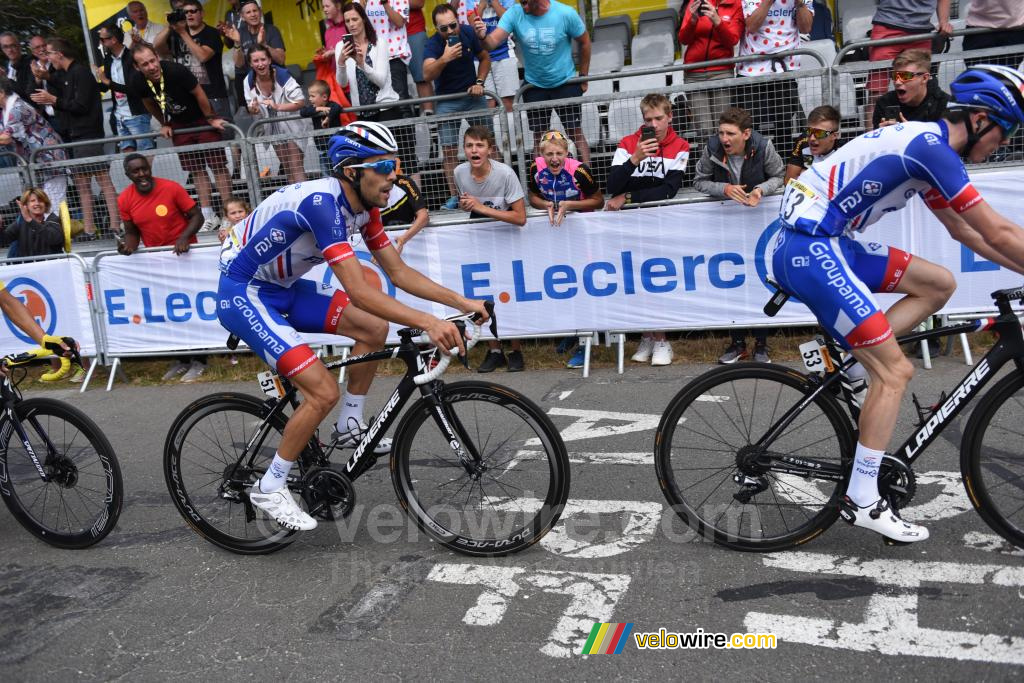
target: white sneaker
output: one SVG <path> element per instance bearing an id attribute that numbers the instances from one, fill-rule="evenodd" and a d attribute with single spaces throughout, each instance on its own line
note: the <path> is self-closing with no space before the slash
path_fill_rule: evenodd
<path id="1" fill-rule="evenodd" d="M 651 357 L 651 366 L 666 366 L 672 364 L 673 354 L 670 342 L 666 341 L 656 341 L 653 345 L 653 351 Z"/>
<path id="2" fill-rule="evenodd" d="M 221 224 L 221 220 L 216 216 L 205 219 L 200 229 L 200 232 L 214 232 L 218 230 Z"/>
<path id="3" fill-rule="evenodd" d="M 636 351 L 631 358 L 632 362 L 646 363 L 651 360 L 652 353 L 654 346 L 654 340 L 650 337 L 642 337 L 639 345 Z"/>
<path id="4" fill-rule="evenodd" d="M 367 424 L 361 424 L 357 427 L 353 427 L 349 432 L 342 434 L 335 429 L 332 435 L 332 443 L 336 446 L 342 448 L 356 448 L 361 441 L 369 428 Z M 380 439 L 377 445 L 373 450 L 374 454 L 381 455 L 390 453 L 392 446 L 392 439 L 385 437 Z M 348 424 L 354 423 L 356 419 L 352 418 Z"/>
<path id="5" fill-rule="evenodd" d="M 896 511 L 891 509 L 887 501 L 881 499 L 875 503 L 864 507 L 858 507 L 849 497 L 844 496 L 840 506 L 840 513 L 844 520 L 856 526 L 869 529 L 897 542 L 910 543 L 926 540 L 929 536 L 927 528 L 919 525 L 908 523 L 901 519 Z"/>
<path id="6" fill-rule="evenodd" d="M 199 361 L 193 361 L 187 366 L 187 370 L 180 380 L 183 383 L 191 383 L 196 381 L 204 372 L 206 365 Z"/>
<path id="7" fill-rule="evenodd" d="M 311 530 L 317 528 L 317 522 L 298 506 L 286 485 L 278 490 L 271 493 L 263 493 L 259 487 L 258 479 L 251 487 L 249 491 L 249 499 L 252 505 L 264 511 L 280 525 L 288 529 L 302 531 Z"/>
<path id="8" fill-rule="evenodd" d="M 162 381 L 168 381 L 186 372 L 190 366 L 182 361 L 175 361 L 163 376 Z"/>

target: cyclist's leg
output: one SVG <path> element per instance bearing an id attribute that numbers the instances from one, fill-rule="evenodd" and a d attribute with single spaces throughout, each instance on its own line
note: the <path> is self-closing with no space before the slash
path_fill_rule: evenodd
<path id="1" fill-rule="evenodd" d="M 899 349 L 888 321 L 878 305 L 869 286 L 860 278 L 854 266 L 863 252 L 854 241 L 844 238 L 821 238 L 787 231 L 773 240 L 772 263 L 773 276 L 780 285 L 807 305 L 839 344 L 854 354 L 868 372 L 871 382 L 862 406 L 856 455 L 847 492 L 848 503 L 844 503 L 843 515 L 847 520 L 903 542 L 923 540 L 928 536 L 927 529 L 905 523 L 878 498 L 877 477 L 884 451 L 894 430 L 900 401 L 914 369 Z M 861 269 L 871 275 L 871 267 L 878 264 L 862 259 Z"/>
<path id="2" fill-rule="evenodd" d="M 293 284 L 294 299 L 289 320 L 297 330 L 307 332 L 324 332 L 346 336 L 355 340 L 353 354 L 360 355 L 382 349 L 386 340 L 388 329 L 387 322 L 352 305 L 344 292 L 321 293 L 315 283 L 301 280 Z M 363 420 L 363 407 L 378 364 L 374 362 L 356 364 L 349 369 L 345 396 L 337 423 L 338 433 L 344 433 L 362 426 Z M 350 425 L 350 418 L 355 422 Z"/>
<path id="3" fill-rule="evenodd" d="M 852 242 L 854 272 L 874 292 L 895 292 L 907 294 L 885 312 L 895 335 L 904 335 L 945 305 L 955 290 L 956 284 L 954 277 L 946 268 L 896 248 L 869 242 Z"/>

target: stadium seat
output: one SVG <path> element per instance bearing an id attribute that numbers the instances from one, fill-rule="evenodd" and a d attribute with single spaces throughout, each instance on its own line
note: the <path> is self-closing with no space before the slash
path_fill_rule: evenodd
<path id="1" fill-rule="evenodd" d="M 601 74 L 619 71 L 625 63 L 625 48 L 618 40 L 602 40 L 593 42 L 592 47 L 590 67 L 590 74 Z"/>
<path id="2" fill-rule="evenodd" d="M 805 115 L 818 106 L 831 100 L 831 97 L 826 95 L 827 80 L 812 78 L 799 78 L 797 82 L 799 97 Z M 813 51 L 820 56 L 826 69 L 832 64 L 837 52 L 834 41 L 830 39 L 824 39 L 803 43 L 801 47 Z M 806 58 L 800 65 L 807 68 L 819 69 L 823 67 L 810 58 Z"/>
<path id="3" fill-rule="evenodd" d="M 628 54 L 633 34 L 633 27 L 632 20 L 629 15 L 622 14 L 613 16 L 601 17 L 594 23 L 591 36 L 593 42 L 612 40 L 617 41 L 622 44 L 624 54 Z"/>
<path id="4" fill-rule="evenodd" d="M 871 28 L 871 21 L 877 6 L 877 0 L 845 0 L 838 4 L 838 22 L 842 28 L 844 44 L 867 38 Z"/>
<path id="5" fill-rule="evenodd" d="M 637 35 L 656 35 L 667 33 L 671 35 L 675 38 L 678 31 L 678 16 L 676 10 L 667 8 L 666 9 L 652 10 L 644 12 L 639 15 L 637 26 Z"/>
<path id="6" fill-rule="evenodd" d="M 668 65 L 673 63 L 675 56 L 675 37 L 668 34 L 649 34 L 643 36 L 639 35 L 633 38 L 631 51 L 633 67 L 651 67 Z"/>
<path id="7" fill-rule="evenodd" d="M 624 71 L 619 81 L 619 90 L 620 94 L 633 93 L 640 91 L 648 92 L 663 89 L 667 87 L 666 76 L 663 74 L 656 74 L 629 76 L 629 71 Z"/>
<path id="8" fill-rule="evenodd" d="M 285 67 L 295 81 L 301 85 L 303 82 L 302 67 L 297 64 L 289 64 Z"/>

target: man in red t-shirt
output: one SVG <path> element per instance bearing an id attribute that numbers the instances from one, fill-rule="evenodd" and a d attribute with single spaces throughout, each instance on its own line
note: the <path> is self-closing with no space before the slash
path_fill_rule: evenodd
<path id="1" fill-rule="evenodd" d="M 140 241 L 147 247 L 173 246 L 175 255 L 189 251 L 203 222 L 203 218 L 198 205 L 179 184 L 163 178 L 153 178 L 149 158 L 137 153 L 128 155 L 124 161 L 124 172 L 132 184 L 118 195 L 118 206 L 126 234 L 123 242 L 118 242 L 118 253 L 130 256 L 140 245 Z M 163 377 L 164 382 L 181 376 L 181 382 L 188 383 L 196 381 L 204 372 L 206 365 L 206 355 L 176 357 Z"/>
<path id="2" fill-rule="evenodd" d="M 118 247 L 119 254 L 130 255 L 139 247 L 140 240 L 147 247 L 173 246 L 176 254 L 186 253 L 196 240 L 195 236 L 202 224 L 202 215 L 197 204 L 179 184 L 169 180 L 153 177 L 149 160 L 141 154 L 130 154 L 124 160 L 124 171 L 131 183 L 118 197 L 118 207 L 126 232 L 125 239 Z"/>

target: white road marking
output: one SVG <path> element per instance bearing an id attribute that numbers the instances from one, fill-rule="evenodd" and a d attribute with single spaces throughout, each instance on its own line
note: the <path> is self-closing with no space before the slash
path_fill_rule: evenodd
<path id="1" fill-rule="evenodd" d="M 586 439 L 601 438 L 656 429 L 661 415 L 615 412 L 596 410 L 571 409 L 554 407 L 547 412 L 551 416 L 564 416 L 577 418 L 574 422 L 561 431 L 563 441 L 567 442 Z M 534 438 L 526 441 L 525 446 L 540 446 L 540 439 Z M 594 426 L 599 422 L 620 422 L 625 424 L 603 424 L 599 427 Z"/>
<path id="2" fill-rule="evenodd" d="M 623 554 L 652 539 L 660 521 L 664 508 L 662 503 L 637 501 L 583 500 L 569 500 L 555 528 L 540 541 L 540 545 L 550 552 L 564 557 L 584 559 L 603 558 Z M 620 536 L 609 541 L 602 541 L 608 534 L 578 518 L 585 515 L 595 515 L 628 514 Z M 573 527 L 573 537 L 568 536 L 568 525 Z M 576 529 L 577 525 L 584 528 Z"/>
<path id="3" fill-rule="evenodd" d="M 696 401 L 705 402 L 723 403 L 729 401 L 731 397 L 722 395 L 716 395 L 704 394 L 699 396 L 695 399 Z"/>
<path id="4" fill-rule="evenodd" d="M 748 632 L 772 632 L 781 640 L 833 648 L 893 655 L 905 655 L 1016 664 L 1024 664 L 1024 638 L 1006 635 L 924 628 L 918 624 L 918 597 L 916 590 L 922 583 L 985 584 L 1024 587 L 1024 567 L 901 560 L 864 560 L 860 558 L 802 552 L 788 552 L 783 554 L 764 556 L 763 563 L 768 567 L 819 575 L 838 575 L 870 578 L 882 585 L 883 592 L 870 597 L 861 622 L 839 622 L 829 619 L 755 612 L 747 613 L 744 624 Z M 885 591 L 885 586 L 901 589 Z"/>
<path id="5" fill-rule="evenodd" d="M 527 600 L 529 587 L 544 593 L 570 596 L 570 601 L 539 651 L 551 657 L 568 658 L 580 652 L 588 637 L 594 623 L 610 621 L 616 604 L 628 588 L 631 579 L 628 575 L 544 570 L 527 572 L 524 568 L 499 567 L 491 565 L 438 564 L 429 572 L 428 580 L 459 585 L 483 585 L 484 589 L 477 598 L 477 603 L 465 613 L 462 620 L 465 624 L 479 626 L 493 626 L 501 623 L 512 600 L 521 594 Z"/>
<path id="6" fill-rule="evenodd" d="M 965 544 L 969 548 L 998 553 L 1004 555 L 1018 557 L 1024 557 L 1024 549 L 1018 548 L 1000 536 L 995 534 L 973 531 L 966 533 L 963 539 Z"/>
<path id="7" fill-rule="evenodd" d="M 909 521 L 926 522 L 950 518 L 973 509 L 966 495 L 960 472 L 940 471 L 931 471 L 917 474 L 918 493 L 911 505 L 901 512 L 902 516 Z M 921 502 L 921 486 L 938 484 L 942 487 L 940 492 L 926 502 Z"/>
<path id="8" fill-rule="evenodd" d="M 570 396 L 573 392 L 575 390 L 567 390 L 569 391 L 564 391 L 559 395 L 559 399 L 557 400 L 564 400 Z"/>

